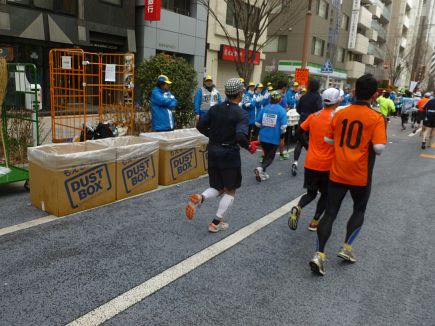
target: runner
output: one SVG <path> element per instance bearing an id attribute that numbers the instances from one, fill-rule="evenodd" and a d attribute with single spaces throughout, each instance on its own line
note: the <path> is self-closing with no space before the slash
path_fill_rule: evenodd
<path id="1" fill-rule="evenodd" d="M 406 126 L 409 120 L 409 117 L 412 112 L 414 105 L 414 100 L 412 97 L 412 93 L 406 89 L 405 93 L 405 97 L 404 95 L 401 99 L 401 113 L 402 131 L 406 130 Z"/>
<path id="2" fill-rule="evenodd" d="M 425 112 L 425 116 L 423 122 L 425 129 L 423 136 L 422 147 L 422 149 L 430 148 L 432 144 L 432 139 L 435 132 L 435 99 L 431 99 L 425 104 L 424 108 Z"/>
<path id="3" fill-rule="evenodd" d="M 419 128 L 420 128 L 422 123 L 425 118 L 426 113 L 424 107 L 426 104 L 430 99 L 431 94 L 428 91 L 426 94 L 425 92 L 424 98 L 420 99 L 417 103 L 416 105 L 418 109 L 418 111 L 416 117 L 416 124 L 415 124 L 413 133 L 415 134 Z M 422 135 L 424 132 L 425 131 L 422 131 Z"/>
<path id="4" fill-rule="evenodd" d="M 292 208 L 288 222 L 290 228 L 293 230 L 297 229 L 299 219 L 303 208 L 313 201 L 317 196 L 318 191 L 321 195 L 317 204 L 317 208 L 314 216 L 309 225 L 309 230 L 316 231 L 319 220 L 325 209 L 326 205 L 329 175 L 329 171 L 331 166 L 334 148 L 330 145 L 324 142 L 324 137 L 328 131 L 330 123 L 334 114 L 334 110 L 338 107 L 340 99 L 340 91 L 334 88 L 326 89 L 322 94 L 322 98 L 326 108 L 318 112 L 312 114 L 302 123 L 300 127 L 303 132 L 310 132 L 309 144 L 304 166 L 305 168 L 304 187 L 308 191 L 300 200 L 298 204 Z"/>
<path id="5" fill-rule="evenodd" d="M 380 112 L 384 115 L 387 120 L 387 122 L 390 122 L 390 115 L 391 113 L 396 111 L 396 109 L 394 103 L 390 98 L 390 92 L 386 91 L 382 92 L 384 93 L 375 101 L 378 103 Z"/>
<path id="6" fill-rule="evenodd" d="M 280 145 L 280 136 L 286 132 L 287 124 L 287 115 L 285 109 L 280 104 L 283 96 L 281 92 L 277 91 L 273 91 L 271 95 L 271 103 L 262 109 L 257 117 L 256 126 L 260 128 L 259 137 L 264 155 L 263 154 L 262 166 L 255 169 L 256 180 L 259 182 L 269 179 L 269 175 L 266 173 L 266 169 L 272 164 L 279 145 Z"/>
<path id="7" fill-rule="evenodd" d="M 281 93 L 281 102 L 280 104 L 284 109 L 286 113 L 288 110 L 288 105 L 286 97 L 287 89 L 287 82 L 283 81 L 279 81 L 277 87 L 277 91 Z M 287 134 L 287 130 L 285 133 L 281 134 L 281 138 L 279 146 L 279 154 L 280 152 L 279 160 L 281 161 L 290 159 L 289 158 L 289 154 L 286 152 L 284 152 L 285 146 L 285 141 Z"/>
<path id="8" fill-rule="evenodd" d="M 250 82 L 242 99 L 241 103 L 241 107 L 248 113 L 249 119 L 249 123 L 248 138 L 250 142 L 251 138 L 252 140 L 255 123 L 255 115 L 256 103 L 254 99 L 254 94 L 255 84 L 252 82 Z"/>
<path id="9" fill-rule="evenodd" d="M 319 93 L 320 86 L 320 82 L 317 80 L 310 80 L 308 88 L 309 92 L 301 98 L 297 105 L 297 111 L 300 115 L 300 124 L 302 124 L 308 117 L 311 114 L 321 110 L 323 106 L 321 97 Z M 308 139 L 308 133 L 302 133 L 298 127 L 295 134 L 298 140 L 295 147 L 294 154 L 294 161 L 291 168 L 291 172 L 293 176 L 297 176 L 298 161 L 302 151 L 303 146 L 307 149 Z"/>
<path id="10" fill-rule="evenodd" d="M 208 152 L 209 164 L 209 171 L 208 169 L 210 187 L 201 194 L 195 194 L 190 196 L 190 200 L 185 211 L 188 219 L 192 219 L 198 207 L 206 200 L 222 196 L 219 205 L 216 216 L 208 226 L 208 231 L 214 233 L 228 229 L 228 223 L 224 223 L 224 217 L 226 212 L 232 204 L 234 200 L 236 189 L 240 188 L 242 179 L 241 170 L 240 146 L 246 149 L 251 149 L 251 153 L 254 152 L 249 144 L 247 137 L 248 133 L 249 118 L 247 113 L 242 109 L 238 105 L 242 99 L 244 91 L 242 83 L 239 78 L 234 78 L 227 81 L 225 85 L 225 93 L 227 97 L 227 101 L 211 108 L 207 114 L 198 122 L 197 129 L 209 138 Z"/>
<path id="11" fill-rule="evenodd" d="M 361 229 L 371 189 L 371 181 L 376 155 L 380 155 L 385 148 L 386 140 L 386 124 L 384 116 L 373 110 L 370 105 L 373 95 L 377 92 L 378 84 L 372 75 L 368 74 L 361 77 L 357 80 L 355 93 L 357 100 L 353 105 L 338 112 L 333 117 L 328 134 L 325 138 L 326 142 L 333 144 L 334 148 L 334 155 L 330 172 L 327 203 L 325 214 L 319 223 L 317 231 L 318 238 L 317 251 L 310 263 L 311 270 L 324 276 L 325 272 L 324 264 L 325 260 L 325 246 L 331 234 L 333 223 L 340 209 L 341 203 L 349 190 L 353 200 L 353 212 L 347 224 L 347 231 L 344 245 L 337 255 L 346 261 L 354 263 L 356 259 L 352 251 L 352 245 Z"/>

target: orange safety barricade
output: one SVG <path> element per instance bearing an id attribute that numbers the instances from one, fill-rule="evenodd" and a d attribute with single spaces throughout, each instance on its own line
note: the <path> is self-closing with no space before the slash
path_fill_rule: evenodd
<path id="1" fill-rule="evenodd" d="M 52 49 L 49 54 L 50 66 L 50 87 L 52 130 L 52 143 L 79 141 L 81 139 L 86 141 L 86 126 L 95 127 L 98 123 L 111 122 L 115 125 L 124 127 L 124 132 L 132 133 L 134 124 L 134 54 L 101 54 L 86 52 L 80 49 Z"/>

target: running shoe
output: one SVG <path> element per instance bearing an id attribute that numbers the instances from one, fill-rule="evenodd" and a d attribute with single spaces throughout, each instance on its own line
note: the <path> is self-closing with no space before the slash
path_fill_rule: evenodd
<path id="1" fill-rule="evenodd" d="M 426 144 L 423 142 L 421 146 L 421 149 L 425 150 L 426 148 Z"/>
<path id="2" fill-rule="evenodd" d="M 296 161 L 292 164 L 291 168 L 291 172 L 292 176 L 296 176 L 297 175 L 298 163 Z"/>
<path id="3" fill-rule="evenodd" d="M 290 159 L 289 158 L 289 154 L 287 153 L 282 153 L 284 154 L 280 154 L 279 160 L 281 161 L 286 160 Z"/>
<path id="4" fill-rule="evenodd" d="M 254 171 L 255 175 L 257 181 L 259 182 L 263 181 L 263 169 L 261 167 L 257 167 Z"/>
<path id="5" fill-rule="evenodd" d="M 348 262 L 353 263 L 357 262 L 356 261 L 356 259 L 352 252 L 353 251 L 345 248 L 343 246 L 339 252 L 338 252 L 337 256 Z"/>
<path id="6" fill-rule="evenodd" d="M 185 210 L 186 217 L 190 220 L 192 220 L 197 210 L 201 204 L 203 200 L 203 196 L 200 194 L 195 194 L 190 196 L 189 202 Z"/>
<path id="7" fill-rule="evenodd" d="M 322 257 L 320 252 L 316 252 L 313 257 L 309 264 L 311 268 L 312 272 L 316 273 L 322 276 L 325 275 L 325 266 L 324 268 L 325 259 L 323 258 Z"/>
<path id="8" fill-rule="evenodd" d="M 262 180 L 264 181 L 270 179 L 270 175 L 268 173 L 264 172 L 262 175 Z"/>
<path id="9" fill-rule="evenodd" d="M 217 225 L 213 223 L 214 222 L 209 223 L 208 228 L 209 232 L 214 233 L 216 233 L 220 231 L 224 231 L 224 230 L 228 229 L 229 225 L 228 223 L 225 223 L 222 219 L 221 222 Z"/>
<path id="10" fill-rule="evenodd" d="M 316 232 L 314 231 L 317 231 L 317 229 L 319 221 L 317 220 L 313 220 L 315 219 L 311 220 L 310 224 L 309 222 L 308 230 Z"/>
<path id="11" fill-rule="evenodd" d="M 297 206 L 295 206 L 291 209 L 290 216 L 288 222 L 290 229 L 295 230 L 297 229 L 298 223 L 299 218 L 301 213 L 301 208 Z"/>

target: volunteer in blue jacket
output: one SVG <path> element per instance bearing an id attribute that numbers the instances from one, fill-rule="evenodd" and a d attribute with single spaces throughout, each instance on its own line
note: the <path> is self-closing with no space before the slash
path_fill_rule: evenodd
<path id="1" fill-rule="evenodd" d="M 249 117 L 249 130 L 248 139 L 251 140 L 252 136 L 253 129 L 255 125 L 255 112 L 256 104 L 254 98 L 254 94 L 255 94 L 254 90 L 256 85 L 252 82 L 250 82 L 241 102 L 241 107 L 248 113 Z"/>
<path id="2" fill-rule="evenodd" d="M 262 162 L 262 166 L 255 169 L 256 180 L 259 182 L 269 179 L 269 175 L 266 173 L 266 169 L 272 164 L 281 141 L 281 135 L 285 133 L 288 124 L 286 110 L 280 105 L 283 95 L 281 91 L 273 91 L 271 95 L 271 103 L 262 109 L 256 119 L 256 126 L 260 128 L 259 136 L 264 155 Z"/>
<path id="3" fill-rule="evenodd" d="M 288 105 L 290 109 L 292 109 L 296 107 L 296 102 L 297 102 L 295 97 L 299 92 L 299 84 L 298 82 L 294 82 L 292 88 L 289 88 L 286 94 L 286 100 Z"/>
<path id="4" fill-rule="evenodd" d="M 161 74 L 158 78 L 157 85 L 153 90 L 151 96 L 152 129 L 159 132 L 166 131 L 170 131 L 174 130 L 175 126 L 174 111 L 177 106 L 177 101 L 174 96 L 170 93 L 169 88 L 172 83 L 167 76 Z"/>
<path id="5" fill-rule="evenodd" d="M 194 101 L 194 105 L 195 117 L 198 122 L 209 110 L 213 106 L 221 103 L 222 101 L 221 95 L 214 84 L 211 76 L 207 75 L 204 80 L 204 86 L 198 89 L 195 96 Z"/>

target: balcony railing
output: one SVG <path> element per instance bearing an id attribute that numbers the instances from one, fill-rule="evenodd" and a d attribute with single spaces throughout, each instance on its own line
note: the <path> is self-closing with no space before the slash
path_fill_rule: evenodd
<path id="1" fill-rule="evenodd" d="M 376 59 L 377 58 L 382 60 L 386 59 L 385 58 L 386 53 L 384 49 L 379 47 L 378 45 L 371 43 L 370 42 L 368 49 L 368 54 L 370 55 L 374 55 Z"/>
<path id="2" fill-rule="evenodd" d="M 372 20 L 372 24 L 371 24 L 372 29 L 378 32 L 378 38 L 380 38 L 384 40 L 386 40 L 387 33 L 384 27 L 376 20 Z"/>

